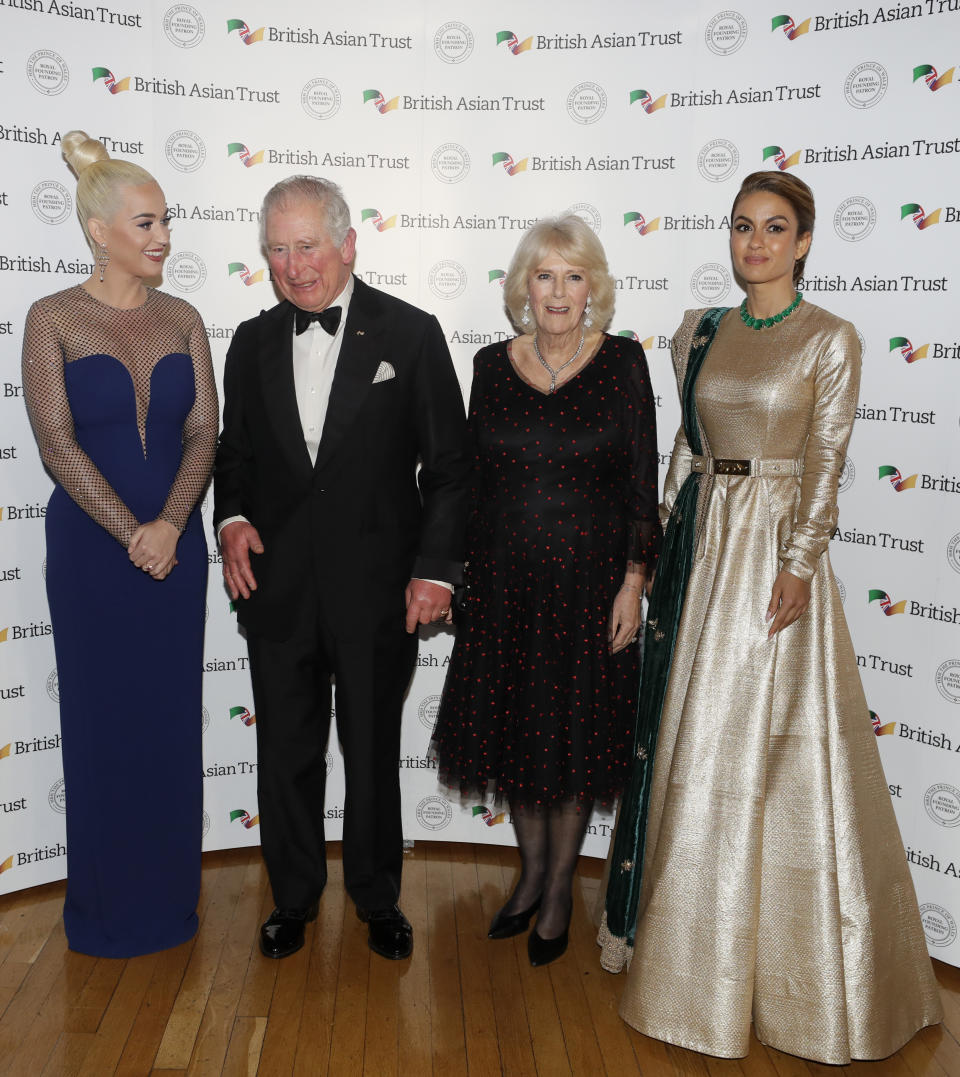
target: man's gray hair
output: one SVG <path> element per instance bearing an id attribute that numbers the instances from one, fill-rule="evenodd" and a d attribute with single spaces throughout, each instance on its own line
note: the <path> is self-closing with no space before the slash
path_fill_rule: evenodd
<path id="1" fill-rule="evenodd" d="M 309 175 L 296 175 L 277 182 L 266 194 L 262 204 L 259 223 L 261 248 L 266 251 L 266 224 L 268 215 L 271 211 L 288 209 L 291 203 L 302 201 L 314 202 L 322 210 L 326 232 L 332 243 L 339 247 L 344 241 L 351 225 L 349 208 L 339 185 L 329 180 Z"/>

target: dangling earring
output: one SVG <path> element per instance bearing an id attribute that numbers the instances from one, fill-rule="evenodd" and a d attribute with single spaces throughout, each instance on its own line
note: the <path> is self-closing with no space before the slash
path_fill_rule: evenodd
<path id="1" fill-rule="evenodd" d="M 100 251 L 97 259 L 99 266 L 99 282 L 103 284 L 105 269 L 109 262 L 109 254 L 105 243 L 100 243 Z"/>
<path id="2" fill-rule="evenodd" d="M 520 321 L 524 326 L 528 326 L 531 321 L 531 310 L 528 297 L 525 302 Z"/>
<path id="3" fill-rule="evenodd" d="M 589 296 L 584 309 L 584 324 L 585 328 L 590 328 L 593 324 L 591 300 Z"/>

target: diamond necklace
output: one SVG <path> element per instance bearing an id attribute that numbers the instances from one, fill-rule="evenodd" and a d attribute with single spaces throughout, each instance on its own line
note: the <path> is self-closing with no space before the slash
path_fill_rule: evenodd
<path id="1" fill-rule="evenodd" d="M 538 360 L 551 376 L 551 382 L 548 390 L 548 394 L 555 393 L 557 377 L 560 373 L 578 359 L 583 349 L 585 340 L 585 332 L 581 328 L 581 338 L 578 346 L 573 356 L 564 362 L 556 369 L 552 368 L 543 357 L 538 346 L 537 335 L 534 333 L 533 342 L 534 352 Z"/>

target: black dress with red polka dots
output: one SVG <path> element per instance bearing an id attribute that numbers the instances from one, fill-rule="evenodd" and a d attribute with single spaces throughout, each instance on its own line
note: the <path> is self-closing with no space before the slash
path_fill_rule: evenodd
<path id="1" fill-rule="evenodd" d="M 464 577 L 466 591 L 433 739 L 441 780 L 467 796 L 488 795 L 534 806 L 574 801 L 610 803 L 624 783 L 631 754 L 638 688 L 638 650 L 635 644 L 612 656 L 607 642 L 611 611 L 629 560 L 653 569 L 661 537 L 657 503 L 658 463 L 654 400 L 642 347 L 629 338 L 605 336 L 592 361 L 550 395 L 527 383 L 513 365 L 506 342 L 484 348 L 475 356 L 469 418 L 474 455 Z"/>

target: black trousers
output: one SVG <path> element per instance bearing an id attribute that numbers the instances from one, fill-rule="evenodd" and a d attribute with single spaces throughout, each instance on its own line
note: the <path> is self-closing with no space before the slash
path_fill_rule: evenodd
<path id="1" fill-rule="evenodd" d="M 258 753 L 258 793 L 262 850 L 277 907 L 304 908 L 320 897 L 327 879 L 324 824 L 327 747 L 331 712 L 331 677 L 336 681 L 336 726 L 344 757 L 343 858 L 346 891 L 358 906 L 368 909 L 388 908 L 398 900 L 402 865 L 402 835 L 399 772 L 401 708 L 416 661 L 417 637 L 405 632 L 402 594 L 388 611 L 351 610 L 342 619 L 321 600 L 322 585 L 306 585 L 292 634 L 281 642 L 247 635 L 255 706 Z"/>

